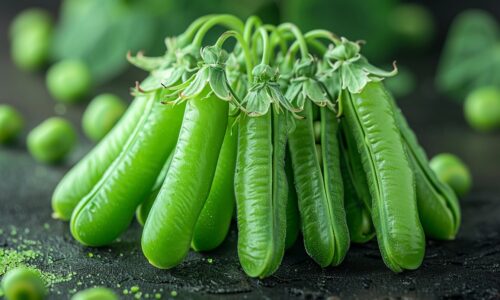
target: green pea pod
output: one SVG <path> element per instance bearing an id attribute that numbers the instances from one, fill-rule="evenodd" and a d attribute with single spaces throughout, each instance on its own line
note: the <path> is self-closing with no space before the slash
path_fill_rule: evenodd
<path id="1" fill-rule="evenodd" d="M 372 216 L 377 235 L 378 242 L 384 262 L 393 271 L 400 272 L 406 269 L 415 269 L 419 267 L 423 260 L 425 249 L 425 236 L 418 215 L 415 191 L 415 181 L 393 113 L 390 96 L 380 82 L 369 82 L 360 93 L 353 94 L 343 91 L 341 101 L 349 132 L 354 136 L 367 178 L 372 200 Z"/>
<path id="2" fill-rule="evenodd" d="M 299 235 L 300 231 L 300 216 L 298 208 L 297 195 L 295 188 L 293 176 L 293 171 L 292 164 L 289 151 L 286 151 L 285 162 L 285 171 L 289 188 L 288 191 L 288 198 L 286 209 L 286 228 L 285 249 L 291 248 L 295 243 Z"/>
<path id="3" fill-rule="evenodd" d="M 227 123 L 228 103 L 219 99 L 213 94 L 208 95 L 208 89 L 199 95 L 187 101 L 187 106 L 176 148 L 165 181 L 151 210 L 145 224 L 141 242 L 143 253 L 152 265 L 164 269 L 173 267 L 179 264 L 187 254 L 189 250 L 197 220 L 209 194 L 216 168 L 219 154 L 223 141 Z"/>
<path id="4" fill-rule="evenodd" d="M 234 178 L 237 152 L 238 136 L 237 128 L 233 127 L 235 119 L 230 116 L 219 156 L 215 173 L 209 195 L 197 221 L 194 231 L 191 247 L 196 251 L 208 251 L 216 248 L 223 242 L 227 235 L 230 226 L 235 205 Z"/>
<path id="5" fill-rule="evenodd" d="M 458 200 L 452 189 L 446 184 L 440 181 L 430 167 L 428 159 L 425 152 L 419 144 L 415 135 L 409 126 L 404 116 L 393 99 L 392 100 L 394 114 L 405 146 L 405 148 L 415 175 L 417 200 L 419 215 L 424 231 L 427 236 L 435 239 L 448 240 L 454 239 L 458 231 L 461 220 L 461 213 Z"/>
<path id="6" fill-rule="evenodd" d="M 355 243 L 365 243 L 371 240 L 375 235 L 375 230 L 372 223 L 370 211 L 366 207 L 362 200 L 360 198 L 356 189 L 356 185 L 349 169 L 349 164 L 347 160 L 347 149 L 342 146 L 341 155 L 341 169 L 344 187 L 344 194 L 346 217 L 351 241 Z M 366 190 L 368 190 L 368 186 L 366 186 Z"/>
<path id="7" fill-rule="evenodd" d="M 307 253 L 322 267 L 340 264 L 345 256 L 349 243 L 349 236 L 343 208 L 343 193 L 339 162 L 339 153 L 337 141 L 337 122 L 333 113 L 331 115 L 321 108 L 321 117 L 322 127 L 321 142 L 323 174 L 320 163 L 320 158 L 316 150 L 313 123 L 312 104 L 308 101 L 304 104 L 303 120 L 296 120 L 296 127 L 289 137 L 289 145 L 292 161 L 299 208 L 301 219 L 302 232 Z"/>
<path id="8" fill-rule="evenodd" d="M 103 176 L 106 171 L 116 160 L 139 123 L 143 123 L 146 117 L 145 111 L 155 94 L 145 94 L 137 97 L 133 102 L 125 114 L 107 135 L 77 164 L 64 176 L 57 186 L 52 197 L 52 206 L 55 216 L 63 220 L 69 220 L 73 211 L 81 199 L 90 192 L 95 185 Z"/>
<path id="9" fill-rule="evenodd" d="M 286 209 L 288 189 L 284 167 L 287 129 L 286 122 L 286 116 L 283 112 L 279 114 L 272 108 L 266 114 L 256 117 L 242 116 L 240 120 L 238 152 L 235 179 L 235 187 L 237 206 L 238 232 L 238 251 L 239 259 L 243 269 L 249 276 L 263 278 L 275 272 L 281 263 L 284 254 L 286 229 Z"/>
<path id="10" fill-rule="evenodd" d="M 83 244 L 91 246 L 101 246 L 110 243 L 126 229 L 133 217 L 137 207 L 149 193 L 162 167 L 176 143 L 184 111 L 185 105 L 165 105 L 160 103 L 161 94 L 157 91 L 157 97 L 147 100 L 147 106 L 144 112 L 145 118 L 142 118 L 123 147 L 120 153 L 93 188 L 79 203 L 72 214 L 70 225 L 73 236 Z"/>
<path id="11" fill-rule="evenodd" d="M 144 202 L 139 205 L 136 211 L 136 218 L 140 225 L 144 226 L 151 208 L 153 205 L 157 196 L 159 193 L 168 172 L 172 159 L 174 151 L 172 151 L 169 156 L 167 160 L 163 166 L 153 186 L 149 195 Z"/>

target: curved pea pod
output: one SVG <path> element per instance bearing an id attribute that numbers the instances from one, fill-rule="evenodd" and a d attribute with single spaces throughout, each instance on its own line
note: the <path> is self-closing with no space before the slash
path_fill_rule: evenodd
<path id="1" fill-rule="evenodd" d="M 446 240 L 450 240 L 454 239 L 458 231 L 461 220 L 461 214 L 459 202 L 453 190 L 446 184 L 440 181 L 430 167 L 428 159 L 425 152 L 419 144 L 415 135 L 409 126 L 404 116 L 393 99 L 392 100 L 394 113 L 404 144 L 405 148 L 413 170 L 416 182 L 416 189 L 418 209 L 421 223 L 425 232 L 426 236 L 436 239 Z"/>
<path id="2" fill-rule="evenodd" d="M 264 278 L 275 272 L 281 263 L 285 248 L 286 222 L 286 211 L 288 188 L 284 166 L 287 129 L 285 112 L 278 114 L 272 107 L 266 114 L 256 117 L 242 116 L 239 125 L 239 140 L 235 179 L 235 189 L 237 205 L 238 235 L 238 254 L 241 266 L 248 276 Z"/>
<path id="3" fill-rule="evenodd" d="M 288 189 L 288 193 L 286 211 L 286 230 L 285 245 L 285 249 L 291 248 L 295 243 L 299 235 L 300 231 L 300 216 L 298 208 L 297 196 L 293 176 L 293 171 L 292 164 L 289 151 L 286 151 L 285 162 L 285 172 L 287 177 Z"/>
<path id="4" fill-rule="evenodd" d="M 306 101 L 303 113 L 304 120 L 296 120 L 296 128 L 289 136 L 289 147 L 293 164 L 294 180 L 297 193 L 301 222 L 302 231 L 306 252 L 322 267 L 340 264 L 344 258 L 349 246 L 349 235 L 345 217 L 342 180 L 340 172 L 339 148 L 337 136 L 338 124 L 334 114 L 324 108 L 320 109 L 321 123 L 321 149 L 322 157 L 321 161 L 316 150 L 313 123 L 312 103 Z"/>
<path id="5" fill-rule="evenodd" d="M 376 230 L 379 247 L 385 264 L 395 272 L 400 272 L 406 269 L 415 269 L 419 267 L 423 260 L 425 249 L 425 239 L 423 230 L 419 220 L 416 201 L 414 176 L 410 166 L 394 116 L 388 93 L 380 82 L 371 82 L 359 93 L 353 94 L 343 91 L 341 100 L 348 129 L 348 134 L 352 134 L 356 142 L 365 172 L 372 200 L 372 218 Z"/>
<path id="6" fill-rule="evenodd" d="M 234 118 L 230 117 L 228 123 L 222 146 L 220 152 L 214 177 L 208 197 L 197 221 L 194 231 L 191 247 L 196 251 L 208 251 L 217 248 L 225 239 L 229 230 L 235 205 L 234 178 L 237 152 L 238 138 L 238 132 L 237 127 L 233 127 Z"/>
<path id="7" fill-rule="evenodd" d="M 205 92 L 187 101 L 186 110 L 176 148 L 166 178 L 149 214 L 145 224 L 141 242 L 143 253 L 151 264 L 159 268 L 171 268 L 179 264 L 188 253 L 196 223 L 210 191 L 217 164 L 219 153 L 222 145 L 227 123 L 228 107 L 228 102 L 222 101 L 213 94 L 209 95 Z"/>
<path id="8" fill-rule="evenodd" d="M 354 181 L 353 176 L 351 176 L 352 171 L 349 168 L 349 164 L 347 160 L 346 148 L 342 147 L 341 154 L 341 169 L 344 187 L 344 198 L 347 224 L 349 229 L 350 239 L 352 242 L 361 244 L 370 241 L 375 235 L 375 230 L 372 223 L 370 211 L 368 210 L 363 202 L 358 195 Z M 366 186 L 366 190 L 368 190 L 368 186 Z"/>
<path id="9" fill-rule="evenodd" d="M 157 97 L 147 100 L 147 106 L 144 112 L 144 116 L 137 125 L 118 156 L 113 162 L 88 194 L 79 202 L 72 215 L 70 225 L 73 236 L 83 244 L 91 246 L 101 246 L 110 243 L 124 231 L 131 221 L 137 207 L 149 193 L 162 167 L 176 143 L 182 121 L 185 105 L 165 105 L 160 103 L 161 96 L 158 91 Z"/>
<path id="10" fill-rule="evenodd" d="M 125 114 L 107 135 L 81 160 L 66 174 L 56 187 L 52 197 L 52 208 L 56 217 L 63 220 L 69 220 L 73 211 L 80 200 L 92 190 L 96 184 L 103 176 L 109 166 L 111 166 L 123 150 L 124 146 L 127 142 L 139 123 L 143 123 L 147 117 L 145 111 L 152 100 L 156 96 L 153 94 L 140 94 L 133 102 Z"/>
<path id="11" fill-rule="evenodd" d="M 140 225 L 144 226 L 151 208 L 153 205 L 157 196 L 159 193 L 168 172 L 173 155 L 174 151 L 172 151 L 169 156 L 167 160 L 163 166 L 153 186 L 149 195 L 144 202 L 140 204 L 137 208 L 136 213 L 136 218 Z"/>

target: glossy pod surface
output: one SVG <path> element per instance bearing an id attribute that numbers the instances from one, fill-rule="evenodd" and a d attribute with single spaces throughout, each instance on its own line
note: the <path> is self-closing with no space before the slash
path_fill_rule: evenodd
<path id="1" fill-rule="evenodd" d="M 409 158 L 415 175 L 417 200 L 419 215 L 426 236 L 436 239 L 450 240 L 455 238 L 459 228 L 461 220 L 461 213 L 458 200 L 454 192 L 450 187 L 439 180 L 436 175 L 430 167 L 429 162 L 424 150 L 419 144 L 415 135 L 409 126 L 404 116 L 393 99 L 392 103 L 395 117 Z"/>
<path id="2" fill-rule="evenodd" d="M 146 117 L 145 111 L 155 94 L 146 94 L 136 98 L 128 109 L 125 114 L 111 131 L 77 164 L 64 176 L 57 186 L 52 197 L 52 207 L 54 212 L 57 217 L 63 220 L 69 220 L 74 209 L 80 200 L 91 191 L 94 186 L 101 178 L 110 165 L 112 165 L 124 148 L 132 133 L 139 123 L 142 123 Z"/>
<path id="3" fill-rule="evenodd" d="M 162 167 L 176 143 L 183 116 L 185 105 L 165 105 L 160 103 L 160 96 L 147 99 L 147 105 L 142 117 L 118 155 L 89 193 L 79 202 L 72 215 L 70 225 L 73 236 L 84 245 L 99 246 L 108 244 L 116 238 L 126 229 L 133 217 L 137 207 L 149 193 Z"/>
<path id="4" fill-rule="evenodd" d="M 345 118 L 350 133 L 354 136 L 367 178 L 368 184 L 372 198 L 372 216 L 382 257 L 386 265 L 395 272 L 400 272 L 406 269 L 416 269 L 422 262 L 425 250 L 425 237 L 419 220 L 416 201 L 414 177 L 401 138 L 398 127 L 395 120 L 389 95 L 381 83 L 368 83 L 360 94 L 349 94 L 345 91 L 342 96 L 342 102 Z"/>
<path id="5" fill-rule="evenodd" d="M 321 168 L 321 160 L 316 149 L 313 124 L 312 103 L 306 102 L 303 113 L 304 120 L 296 120 L 296 127 L 289 137 L 289 146 L 291 155 L 298 201 L 298 205 L 301 217 L 302 232 L 307 253 L 322 267 L 339 264 L 344 257 L 349 244 L 349 240 L 343 207 L 343 193 L 341 177 L 336 178 L 340 173 L 338 162 L 338 144 L 336 144 L 336 123 L 335 116 L 329 116 L 328 120 L 322 120 L 322 147 L 323 159 L 324 175 Z"/>
<path id="6" fill-rule="evenodd" d="M 208 197 L 196 223 L 191 246 L 195 251 L 208 251 L 216 248 L 223 242 L 228 232 L 232 217 L 235 205 L 234 178 L 237 152 L 238 138 L 238 131 L 237 126 L 234 126 L 234 118 L 229 117 L 227 127 L 222 146 L 220 152 L 215 173 Z"/>
<path id="7" fill-rule="evenodd" d="M 188 100 L 181 130 L 167 176 L 158 196 L 153 205 L 145 224 L 141 242 L 143 253 L 151 264 L 159 268 L 172 268 L 181 262 L 188 253 L 196 223 L 209 193 L 216 167 L 219 154 L 227 124 L 228 104 L 213 95 L 206 97 L 206 91 L 198 97 Z"/>
<path id="8" fill-rule="evenodd" d="M 287 127 L 284 113 L 278 114 L 270 109 L 265 115 L 257 117 L 242 116 L 239 125 L 239 139 L 235 181 L 235 188 L 237 204 L 238 230 L 238 256 L 243 269 L 249 276 L 263 278 L 275 272 L 279 266 L 284 255 L 286 227 L 286 207 L 288 189 L 284 167 Z"/>

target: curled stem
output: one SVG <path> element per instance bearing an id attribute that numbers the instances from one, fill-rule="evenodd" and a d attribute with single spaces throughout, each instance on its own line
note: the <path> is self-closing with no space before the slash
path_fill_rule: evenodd
<path id="1" fill-rule="evenodd" d="M 193 40 L 192 44 L 197 47 L 201 47 L 202 45 L 203 39 L 208 31 L 212 28 L 217 25 L 224 25 L 230 29 L 241 33 L 244 29 L 244 25 L 242 21 L 238 18 L 232 15 L 225 14 L 223 15 L 218 15 L 213 17 L 209 19 L 200 27 L 195 36 Z"/>
<path id="2" fill-rule="evenodd" d="M 189 26 L 178 38 L 180 41 L 180 45 L 183 46 L 187 45 L 188 43 L 192 41 L 198 29 L 208 20 L 218 15 L 206 15 L 201 17 L 200 17 L 193 21 Z"/>
<path id="3" fill-rule="evenodd" d="M 236 31 L 232 30 L 231 31 L 227 31 L 222 34 L 218 39 L 215 44 L 218 47 L 222 48 L 223 45 L 228 38 L 232 37 L 236 39 L 239 43 L 240 46 L 243 51 L 247 71 L 247 75 L 250 81 L 251 80 L 253 79 L 252 71 L 253 67 L 253 61 L 251 53 L 248 44 L 245 40 L 242 34 Z"/>
<path id="4" fill-rule="evenodd" d="M 291 23 L 284 23 L 278 26 L 278 30 L 283 31 L 287 31 L 291 32 L 294 36 L 299 46 L 301 52 L 301 56 L 304 58 L 308 57 L 309 55 L 308 47 L 307 42 L 304 36 L 300 30 L 295 24 Z"/>
<path id="5" fill-rule="evenodd" d="M 261 26 L 262 25 L 262 21 L 259 17 L 255 16 L 250 16 L 247 20 L 245 24 L 243 36 L 246 41 L 250 41 L 252 35 L 252 31 L 253 29 Z"/>

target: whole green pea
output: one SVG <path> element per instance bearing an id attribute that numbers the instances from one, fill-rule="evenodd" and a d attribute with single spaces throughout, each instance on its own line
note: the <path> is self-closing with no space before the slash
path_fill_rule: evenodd
<path id="1" fill-rule="evenodd" d="M 98 141 L 104 137 L 109 132 L 122 116 L 126 109 L 125 103 L 117 96 L 110 94 L 103 94 L 96 97 L 91 101 L 83 115 L 82 122 L 83 130 L 87 137 L 94 141 Z"/>
<path id="2" fill-rule="evenodd" d="M 433 37 L 435 29 L 435 25 L 433 17 L 425 6 L 413 3 L 408 4 L 401 4 L 396 7 L 392 13 L 390 20 L 392 30 L 404 45 L 415 48 L 419 48 L 427 46 Z"/>
<path id="3" fill-rule="evenodd" d="M 11 48 L 11 54 L 13 61 L 17 67 L 23 70 L 31 71 L 36 70 L 45 65 L 48 59 L 52 36 L 52 28 L 44 26 L 37 27 L 32 27 L 26 28 L 12 39 Z"/>
<path id="4" fill-rule="evenodd" d="M 53 65 L 48 71 L 46 80 L 48 89 L 52 96 L 57 100 L 64 102 L 75 102 L 82 99 L 89 91 L 91 87 L 91 74 L 89 68 L 84 62 L 77 60 L 64 60 Z"/>
<path id="5" fill-rule="evenodd" d="M 74 147 L 77 137 L 75 130 L 69 122 L 59 117 L 53 117 L 46 120 L 32 130 L 27 137 L 27 146 L 31 154 L 37 161 L 45 163 L 54 163 L 59 161 L 66 157 L 66 156 Z"/>
<path id="6" fill-rule="evenodd" d="M 43 27 L 52 28 L 53 22 L 51 15 L 45 10 L 38 8 L 30 8 L 23 11 L 16 16 L 12 22 L 9 28 L 9 34 L 10 38 L 14 39 L 20 34 L 29 29 L 36 27 Z"/>
<path id="7" fill-rule="evenodd" d="M 2 280 L 2 287 L 6 300 L 41 300 L 45 298 L 47 291 L 43 280 L 35 270 L 24 267 L 20 267 L 8 271 L 4 276 Z"/>
<path id="8" fill-rule="evenodd" d="M 23 127 L 24 122 L 20 114 L 12 107 L 8 105 L 0 105 L 0 144 L 3 144 L 12 141 L 21 131 Z"/>
<path id="9" fill-rule="evenodd" d="M 71 299 L 72 300 L 118 300 L 118 298 L 114 292 L 107 288 L 101 287 L 95 287 L 97 288 L 92 288 L 81 291 L 75 294 Z"/>
<path id="10" fill-rule="evenodd" d="M 467 121 L 474 129 L 482 131 L 488 131 L 500 127 L 500 89 L 493 87 L 482 87 L 473 91 L 467 96 L 464 107 L 464 114 Z"/>
<path id="11" fill-rule="evenodd" d="M 437 155 L 431 159 L 430 164 L 431 169 L 435 172 L 438 178 L 443 182 L 449 185 L 455 192 L 457 196 L 462 197 L 468 193 L 470 189 L 472 184 L 472 180 L 471 175 L 466 165 L 456 156 L 452 154 L 446 153 L 441 154 Z"/>

